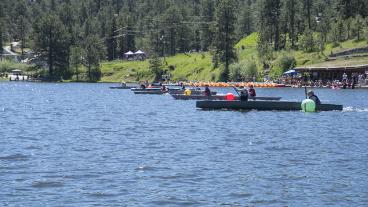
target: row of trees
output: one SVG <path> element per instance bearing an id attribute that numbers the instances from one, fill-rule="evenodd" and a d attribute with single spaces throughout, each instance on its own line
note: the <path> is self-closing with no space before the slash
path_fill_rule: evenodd
<path id="1" fill-rule="evenodd" d="M 25 55 L 25 48 L 30 48 L 38 54 L 39 59 L 46 61 L 48 66 L 50 79 L 69 78 L 73 75 L 79 76 L 78 68 L 83 64 L 87 69 L 88 79 L 92 81 L 98 80 L 100 76 L 99 63 L 103 60 L 111 60 L 122 58 L 124 53 L 130 50 L 142 49 L 157 56 L 173 55 L 190 51 L 212 51 L 214 66 L 223 63 L 224 69 L 221 79 L 228 80 L 230 73 L 230 65 L 236 61 L 236 54 L 233 49 L 234 44 L 243 37 L 253 32 L 259 32 L 259 40 L 258 49 L 260 57 L 268 57 L 268 53 L 289 48 L 310 51 L 320 50 L 325 42 L 337 42 L 351 38 L 362 39 L 368 13 L 368 3 L 364 0 L 156 0 L 152 1 L 140 0 L 2 0 L 0 4 L 0 45 L 4 42 L 21 41 L 21 53 Z"/>

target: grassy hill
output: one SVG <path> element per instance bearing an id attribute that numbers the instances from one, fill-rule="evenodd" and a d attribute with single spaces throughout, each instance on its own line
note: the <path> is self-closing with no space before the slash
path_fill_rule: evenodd
<path id="1" fill-rule="evenodd" d="M 309 53 L 301 51 L 291 50 L 285 51 L 273 52 L 270 62 L 271 69 L 276 64 L 280 57 L 287 56 L 295 58 L 297 66 L 314 66 L 329 67 L 368 64 L 368 57 L 337 57 L 336 60 L 332 60 L 327 61 L 328 56 L 331 54 L 355 48 L 368 47 L 367 41 L 363 40 L 361 41 L 347 40 L 349 41 L 341 42 L 338 47 L 333 47 L 333 44 L 327 44 L 323 52 L 313 52 Z M 218 81 L 221 69 L 222 68 L 214 68 L 212 62 L 212 57 L 209 52 L 202 53 L 180 54 L 175 56 L 166 58 L 165 69 L 170 72 L 172 80 L 176 81 L 181 80 L 185 80 Z M 144 61 L 120 61 L 106 62 L 102 63 L 101 67 L 103 75 L 102 81 L 107 82 L 133 81 L 146 80 L 152 80 L 153 78 L 149 70 L 149 64 L 148 60 Z M 246 61 L 251 60 L 256 62 L 259 71 L 263 71 L 257 52 L 257 44 L 258 34 L 254 33 L 240 40 L 235 46 L 238 56 L 239 61 Z"/>
<path id="2" fill-rule="evenodd" d="M 283 55 L 294 56 L 296 60 L 298 66 L 307 66 L 317 64 L 322 65 L 325 63 L 331 65 L 338 64 L 336 65 L 345 64 L 349 65 L 354 64 L 368 64 L 368 57 L 362 57 L 352 58 L 352 62 L 348 59 L 341 60 L 339 57 L 336 61 L 326 61 L 326 58 L 331 54 L 351 49 L 357 48 L 368 47 L 368 44 L 366 40 L 357 41 L 353 40 L 349 40 L 344 42 L 340 42 L 338 47 L 333 47 L 332 43 L 326 44 L 323 53 L 319 52 L 314 52 L 308 53 L 303 51 L 297 50 L 299 51 L 294 50 L 274 52 L 273 56 L 274 60 Z M 255 57 L 257 60 L 257 33 L 253 33 L 239 41 L 239 43 L 234 47 L 238 50 L 239 60 L 245 60 L 250 58 L 254 59 Z"/>
<path id="3" fill-rule="evenodd" d="M 218 80 L 220 73 L 220 69 L 218 68 L 214 69 L 212 65 L 212 56 L 208 53 L 193 53 L 189 54 L 179 54 L 175 56 L 166 58 L 166 63 L 164 63 L 164 68 L 169 71 L 172 76 L 172 80 L 176 81 L 183 80 L 199 80 L 214 81 Z M 153 79 L 153 77 L 150 73 L 149 68 L 149 61 L 125 61 L 117 60 L 119 61 L 107 62 L 102 63 L 101 68 L 103 75 L 102 81 L 107 82 L 119 82 L 123 80 L 128 82 L 131 81 L 147 80 L 149 81 Z"/>

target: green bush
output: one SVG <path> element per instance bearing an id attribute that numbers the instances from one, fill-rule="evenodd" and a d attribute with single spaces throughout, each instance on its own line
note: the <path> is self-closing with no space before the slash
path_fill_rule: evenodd
<path id="1" fill-rule="evenodd" d="M 296 66 L 296 60 L 294 56 L 289 56 L 283 55 L 276 59 L 272 65 L 272 67 L 270 73 L 270 77 L 276 79 L 282 76 L 285 71 L 292 69 Z"/>
<path id="2" fill-rule="evenodd" d="M 29 65 L 20 63 L 17 63 L 13 61 L 3 59 L 3 60 L 0 61 L 0 72 L 2 73 L 7 72 L 11 72 L 12 70 L 19 69 L 23 71 L 31 71 L 33 69 L 33 65 Z"/>
<path id="3" fill-rule="evenodd" d="M 151 59 L 149 61 L 149 68 L 151 72 L 154 76 L 154 80 L 157 81 L 159 81 L 160 80 L 162 75 L 164 71 L 163 67 L 163 63 L 161 59 L 156 55 L 153 55 Z"/>
<path id="4" fill-rule="evenodd" d="M 296 66 L 296 60 L 294 56 L 282 56 L 277 59 L 277 64 L 278 62 L 279 67 L 283 69 L 283 71 L 286 71 L 292 69 Z"/>
<path id="5" fill-rule="evenodd" d="M 235 81 L 239 81 L 241 77 L 240 76 L 240 72 L 242 68 L 242 64 L 239 62 L 240 63 L 235 63 L 231 65 L 230 64 L 229 71 L 229 76 L 230 80 Z"/>
<path id="6" fill-rule="evenodd" d="M 283 74 L 283 70 L 281 68 L 277 67 L 272 67 L 269 74 L 270 78 L 274 80 L 280 78 Z"/>
<path id="7" fill-rule="evenodd" d="M 257 64 L 252 60 L 245 60 L 231 65 L 229 69 L 230 69 L 229 74 L 230 79 L 234 81 L 252 81 L 254 76 L 256 79 L 258 75 Z"/>
<path id="8" fill-rule="evenodd" d="M 313 32 L 310 30 L 306 30 L 304 34 L 302 35 L 300 35 L 298 43 L 299 49 L 304 51 L 307 52 L 312 52 L 316 51 L 317 46 L 316 45 L 316 41 L 314 39 Z"/>

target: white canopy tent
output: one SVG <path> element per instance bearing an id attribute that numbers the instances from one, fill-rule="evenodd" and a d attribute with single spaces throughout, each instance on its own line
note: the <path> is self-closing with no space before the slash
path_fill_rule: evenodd
<path id="1" fill-rule="evenodd" d="M 145 52 L 144 52 L 140 50 L 139 50 L 133 54 L 140 55 L 145 55 Z"/>
<path id="2" fill-rule="evenodd" d="M 135 52 L 136 59 L 138 60 L 142 60 L 146 59 L 146 53 L 140 50 L 139 50 Z"/>
<path id="3" fill-rule="evenodd" d="M 124 53 L 125 59 L 130 60 L 142 60 L 146 59 L 146 53 L 140 50 L 137 51 L 133 53 L 132 51 L 127 51 L 129 52 Z"/>
<path id="4" fill-rule="evenodd" d="M 129 52 L 124 53 L 124 55 L 133 55 L 135 54 L 131 51 L 127 51 Z"/>
<path id="5" fill-rule="evenodd" d="M 129 59 L 134 57 L 135 54 L 131 51 L 127 51 L 129 52 L 124 53 L 125 59 Z"/>

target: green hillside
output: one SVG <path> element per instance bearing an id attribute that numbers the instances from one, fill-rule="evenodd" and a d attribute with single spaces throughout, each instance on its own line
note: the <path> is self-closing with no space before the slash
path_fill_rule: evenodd
<path id="1" fill-rule="evenodd" d="M 220 73 L 220 69 L 218 68 L 214 69 L 212 65 L 212 56 L 208 53 L 193 53 L 189 54 L 179 54 L 175 56 L 166 58 L 166 62 L 164 65 L 164 69 L 169 72 L 172 76 L 172 80 L 176 81 L 183 80 L 199 80 L 214 81 L 218 80 Z M 101 81 L 106 82 L 134 81 L 145 80 L 151 81 L 153 77 L 149 70 L 149 61 L 122 61 L 118 60 L 120 61 L 106 62 L 102 63 L 101 69 L 103 76 Z"/>
<path id="2" fill-rule="evenodd" d="M 295 57 L 298 66 L 305 66 L 317 64 L 324 65 L 322 64 L 326 62 L 326 58 L 331 54 L 339 52 L 356 48 L 368 47 L 368 44 L 366 40 L 357 41 L 353 40 L 347 40 L 349 41 L 340 42 L 338 47 L 333 47 L 332 43 L 327 44 L 324 49 L 323 53 L 319 52 L 313 52 L 309 53 L 301 51 L 294 50 L 273 52 L 273 59 L 275 60 L 279 57 L 284 55 L 293 56 Z M 239 60 L 255 59 L 254 58 L 258 59 L 257 54 L 257 40 L 258 34 L 254 33 L 239 41 L 235 48 L 238 50 Z M 356 62 L 368 64 L 368 57 L 362 57 L 360 58 L 352 58 L 353 60 L 350 64 L 356 64 L 353 62 Z M 337 65 L 350 63 L 350 59 L 344 59 L 344 61 L 338 59 L 336 62 Z M 334 65 L 336 61 L 328 61 L 329 65 Z"/>
<path id="3" fill-rule="evenodd" d="M 313 52 L 309 53 L 295 50 L 273 52 L 271 60 L 269 62 L 271 69 L 276 67 L 280 58 L 286 56 L 295 58 L 297 67 L 304 66 L 324 66 L 329 67 L 368 64 L 368 57 L 339 57 L 334 60 L 326 61 L 329 55 L 335 53 L 355 48 L 368 47 L 366 40 L 359 41 L 349 40 L 344 42 L 340 42 L 338 47 L 333 47 L 333 44 L 327 44 L 323 53 L 319 52 Z M 212 55 L 208 52 L 203 53 L 179 54 L 178 55 L 166 58 L 166 63 L 163 68 L 170 73 L 173 81 L 185 80 L 198 81 L 218 81 L 221 68 L 214 68 L 212 62 Z M 101 69 L 103 74 L 102 82 L 108 82 L 133 81 L 146 80 L 151 81 L 153 77 L 149 70 L 149 64 L 148 60 L 144 61 L 120 61 L 106 62 L 102 63 Z M 238 56 L 238 61 L 255 61 L 259 72 L 264 70 L 257 52 L 257 43 L 258 33 L 252 33 L 252 34 L 240 40 L 235 46 Z M 278 70 L 288 70 L 282 68 Z"/>

